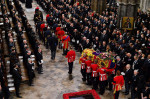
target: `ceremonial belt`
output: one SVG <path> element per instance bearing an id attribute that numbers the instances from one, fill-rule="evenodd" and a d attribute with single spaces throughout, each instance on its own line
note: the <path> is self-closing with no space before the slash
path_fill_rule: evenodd
<path id="1" fill-rule="evenodd" d="M 85 69 L 85 63 L 81 63 L 81 69 Z"/>
<path id="2" fill-rule="evenodd" d="M 94 73 L 98 72 L 97 71 L 93 71 L 93 76 L 94 78 Z M 95 76 L 97 76 L 96 74 Z"/>
<path id="3" fill-rule="evenodd" d="M 114 92 L 113 92 L 115 95 L 116 91 L 117 91 L 123 89 L 122 88 L 120 84 L 115 84 L 114 88 Z M 118 86 L 118 90 L 117 90 L 117 86 Z"/>
<path id="4" fill-rule="evenodd" d="M 91 71 L 91 67 L 87 66 L 87 73 L 90 73 Z"/>
<path id="5" fill-rule="evenodd" d="M 99 72 L 100 77 L 101 75 L 100 79 L 102 82 L 102 77 L 106 75 L 107 74 L 100 74 Z"/>
<path id="6" fill-rule="evenodd" d="M 64 41 L 68 39 L 67 38 L 70 36 L 68 35 L 64 40 Z"/>

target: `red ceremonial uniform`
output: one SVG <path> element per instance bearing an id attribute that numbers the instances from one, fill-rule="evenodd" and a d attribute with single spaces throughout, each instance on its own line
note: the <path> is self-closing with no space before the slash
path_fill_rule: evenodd
<path id="1" fill-rule="evenodd" d="M 67 53 L 66 58 L 68 58 L 68 62 L 70 63 L 76 60 L 75 59 L 76 54 L 74 50 L 71 50 Z"/>
<path id="2" fill-rule="evenodd" d="M 77 6 L 79 6 L 79 2 L 77 2 Z"/>
<path id="3" fill-rule="evenodd" d="M 46 21 L 48 17 L 50 17 L 48 13 L 46 16 Z"/>
<path id="4" fill-rule="evenodd" d="M 44 31 L 43 30 L 45 27 L 45 23 L 44 23 L 40 25 L 40 31 Z"/>
<path id="5" fill-rule="evenodd" d="M 92 77 L 97 77 L 97 73 L 98 65 L 96 64 L 91 64 L 92 73 Z"/>
<path id="6" fill-rule="evenodd" d="M 62 38 L 65 33 L 63 30 L 59 30 L 61 31 L 58 31 L 58 37 L 61 41 L 62 39 Z"/>
<path id="7" fill-rule="evenodd" d="M 70 39 L 69 35 L 65 35 L 62 37 L 63 49 L 68 49 L 68 43 L 70 40 Z"/>
<path id="8" fill-rule="evenodd" d="M 106 74 L 107 68 L 104 67 L 99 69 L 98 68 L 97 72 L 99 76 L 99 81 L 103 81 L 107 80 L 107 75 Z"/>
<path id="9" fill-rule="evenodd" d="M 83 58 L 80 58 L 81 65 L 81 69 L 86 69 L 85 66 L 85 61 L 88 59 L 85 57 L 81 57 Z"/>
<path id="10" fill-rule="evenodd" d="M 114 93 L 116 93 L 116 91 L 120 91 L 122 88 L 124 84 L 124 79 L 122 75 L 118 76 L 115 76 L 113 80 L 114 89 Z"/>
<path id="11" fill-rule="evenodd" d="M 56 27 L 56 31 L 55 34 L 58 35 L 58 31 L 62 30 L 61 29 L 61 27 Z"/>
<path id="12" fill-rule="evenodd" d="M 91 73 L 91 67 L 92 61 L 91 60 L 87 60 L 86 62 L 85 60 L 86 68 L 86 73 Z"/>
<path id="13" fill-rule="evenodd" d="M 113 69 L 107 69 L 108 75 L 115 74 L 115 69 L 111 68 Z"/>

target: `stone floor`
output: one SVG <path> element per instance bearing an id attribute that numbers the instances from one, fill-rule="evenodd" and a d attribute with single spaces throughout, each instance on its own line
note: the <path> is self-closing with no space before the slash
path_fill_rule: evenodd
<path id="1" fill-rule="evenodd" d="M 34 81 L 34 86 L 30 87 L 26 84 L 22 84 L 20 88 L 21 94 L 22 97 L 23 95 L 23 99 L 63 99 L 62 96 L 65 93 L 81 91 L 85 90 L 89 90 L 93 87 L 91 86 L 87 86 L 81 79 L 80 66 L 78 61 L 80 56 L 80 53 L 77 53 L 76 61 L 74 63 L 74 67 L 72 76 L 69 76 L 68 73 L 68 68 L 67 59 L 63 56 L 62 55 L 62 50 L 58 50 L 56 54 L 56 59 L 55 61 L 51 61 L 50 56 L 51 55 L 50 50 L 44 49 L 46 48 L 42 45 L 43 56 L 44 64 L 43 63 L 44 74 L 40 75 L 36 73 L 36 77 Z M 34 27 L 33 17 L 34 15 L 34 10 L 38 5 L 34 0 L 33 3 L 33 8 L 34 9 L 30 10 L 25 9 L 25 4 L 21 4 L 24 9 L 28 19 L 29 19 L 30 24 Z M 107 90 L 103 96 L 101 96 L 100 95 L 101 99 L 113 99 L 113 94 Z M 121 92 L 119 99 L 127 99 L 128 96 L 124 96 Z M 44 15 L 44 19 L 45 19 L 46 13 L 40 8 L 42 11 Z M 16 99 L 15 95 L 12 99 Z"/>

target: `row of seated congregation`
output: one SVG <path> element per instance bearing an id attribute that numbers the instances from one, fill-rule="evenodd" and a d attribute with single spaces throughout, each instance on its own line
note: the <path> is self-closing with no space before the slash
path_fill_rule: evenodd
<path id="1" fill-rule="evenodd" d="M 18 0 L 11 0 L 13 1 L 5 0 L 1 0 L 1 17 L 0 15 L 1 21 L 0 19 L 1 25 L 0 31 L 1 39 L 0 37 L 1 43 L 0 41 L 1 46 L 0 53 L 0 80 L 1 84 L 0 89 L 0 99 L 9 99 L 10 95 L 10 92 L 16 92 L 16 97 L 21 98 L 19 90 L 21 82 L 28 82 L 29 86 L 33 86 L 33 80 L 35 77 L 34 69 L 35 70 L 40 74 L 44 73 L 43 72 L 42 65 L 43 64 L 43 60 L 42 51 L 40 47 L 40 43 L 39 43 L 31 26 L 29 23 L 27 18 Z"/>
<path id="2" fill-rule="evenodd" d="M 139 10 L 137 13 L 137 17 L 135 20 L 135 26 L 132 34 L 127 30 L 122 31 L 117 28 L 117 16 L 118 6 L 114 3 L 108 5 L 105 11 L 103 11 L 101 15 L 91 10 L 90 3 L 86 0 L 80 3 L 78 2 L 75 3 L 69 2 L 73 0 L 57 0 L 53 1 L 53 0 L 49 1 L 45 0 L 37 0 L 37 3 L 44 9 L 47 14 L 46 18 L 46 22 L 43 21 L 42 11 L 41 13 L 38 6 L 35 10 L 34 21 L 35 21 L 36 29 L 38 33 L 40 38 L 44 43 L 47 49 L 50 47 L 51 50 L 53 50 L 49 41 L 52 35 L 53 34 L 57 35 L 58 39 L 58 46 L 61 50 L 63 44 L 63 55 L 67 55 L 66 54 L 68 50 L 68 45 L 64 46 L 63 42 L 66 41 L 71 43 L 75 48 L 76 52 L 81 52 L 87 48 L 92 48 L 101 52 L 106 52 L 110 53 L 114 56 L 116 65 L 115 71 L 125 72 L 124 78 L 125 82 L 125 95 L 128 95 L 131 89 L 131 98 L 133 99 L 137 97 L 140 99 L 143 97 L 150 98 L 150 77 L 149 73 L 150 69 L 150 14 L 143 12 Z M 85 81 L 89 84 L 86 78 L 86 71 L 81 68 L 81 73 L 83 76 L 83 81 Z M 105 86 L 100 90 L 100 94 L 103 94 L 107 84 L 102 84 Z M 113 80 L 108 81 L 110 85 L 108 90 L 112 90 L 112 85 Z M 113 79 L 114 75 L 108 75 L 109 79 Z M 66 34 L 69 39 L 62 39 Z M 97 80 L 94 84 L 98 84 L 98 78 Z M 97 85 L 94 89 L 98 89 Z M 100 87 L 101 89 L 101 84 Z"/>

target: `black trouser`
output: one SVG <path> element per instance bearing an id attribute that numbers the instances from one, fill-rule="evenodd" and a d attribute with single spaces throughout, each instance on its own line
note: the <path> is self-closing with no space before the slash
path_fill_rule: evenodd
<path id="1" fill-rule="evenodd" d="M 29 85 L 32 85 L 33 79 L 35 76 L 34 72 L 33 72 L 28 75 L 29 79 Z"/>
<path id="2" fill-rule="evenodd" d="M 128 93 L 129 93 L 130 85 L 128 80 L 125 80 L 125 92 Z"/>
<path id="3" fill-rule="evenodd" d="M 38 73 L 41 73 L 42 71 L 42 64 L 39 64 L 38 62 Z"/>
<path id="4" fill-rule="evenodd" d="M 13 71 L 13 67 L 14 63 L 10 63 L 10 73 L 11 75 Z"/>
<path id="5" fill-rule="evenodd" d="M 83 77 L 83 79 L 82 77 L 83 81 L 86 81 L 86 69 L 81 69 L 81 73 Z"/>
<path id="6" fill-rule="evenodd" d="M 33 79 L 32 77 L 29 77 L 29 85 L 32 85 Z"/>
<path id="7" fill-rule="evenodd" d="M 118 99 L 119 97 L 119 95 L 120 91 L 116 91 L 116 93 L 114 95 L 114 99 Z"/>
<path id="8" fill-rule="evenodd" d="M 100 94 L 103 95 L 105 91 L 106 83 L 108 82 L 104 81 L 99 81 Z"/>
<path id="9" fill-rule="evenodd" d="M 98 89 L 98 77 L 92 77 L 92 79 L 93 89 L 96 89 L 94 90 Z"/>
<path id="10" fill-rule="evenodd" d="M 142 93 L 144 89 L 140 88 L 138 88 L 137 91 L 137 95 L 138 99 L 143 99 L 141 97 L 141 93 Z"/>
<path id="11" fill-rule="evenodd" d="M 67 55 L 68 49 L 63 49 L 63 55 Z"/>
<path id="12" fill-rule="evenodd" d="M 59 47 L 58 45 L 59 49 L 62 49 L 62 41 L 59 41 Z"/>
<path id="13" fill-rule="evenodd" d="M 108 82 L 109 88 L 110 92 L 111 91 L 113 86 L 112 83 L 113 82 Z"/>
<path id="14" fill-rule="evenodd" d="M 20 96 L 19 93 L 20 83 L 19 82 L 15 82 L 14 84 L 16 92 L 16 96 Z"/>
<path id="15" fill-rule="evenodd" d="M 39 30 L 38 33 L 40 41 L 41 39 L 42 41 L 42 36 L 41 32 L 43 32 Z"/>
<path id="16" fill-rule="evenodd" d="M 56 51 L 57 50 L 51 50 L 51 59 L 55 59 Z"/>
<path id="17" fill-rule="evenodd" d="M 91 73 L 86 73 L 87 80 L 87 84 L 92 84 L 91 81 Z"/>
<path id="18" fill-rule="evenodd" d="M 71 63 L 68 62 L 69 67 L 69 72 L 67 73 L 72 74 L 73 62 L 69 62 Z"/>
<path id="19" fill-rule="evenodd" d="M 47 39 L 46 44 L 46 49 L 50 48 L 49 47 L 49 42 L 47 38 L 45 39 Z"/>
<path id="20" fill-rule="evenodd" d="M 137 95 L 137 91 L 136 91 L 134 86 L 131 86 L 131 99 L 135 99 Z"/>

